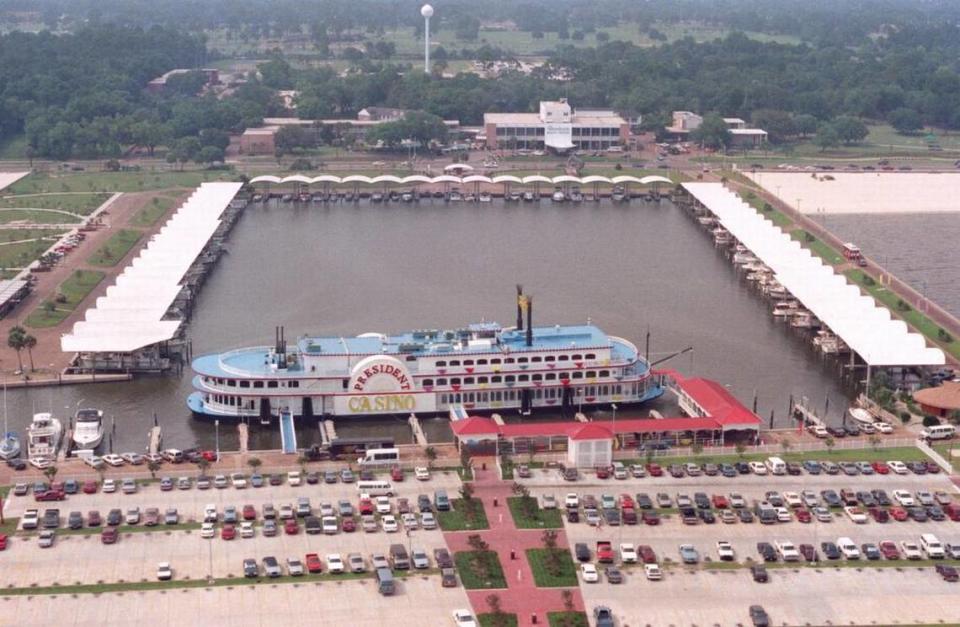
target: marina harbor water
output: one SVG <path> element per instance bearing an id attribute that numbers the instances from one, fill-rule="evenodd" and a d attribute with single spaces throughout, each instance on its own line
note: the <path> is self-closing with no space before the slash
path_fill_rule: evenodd
<path id="1" fill-rule="evenodd" d="M 720 380 L 749 407 L 757 396 L 757 413 L 766 420 L 773 411 L 775 424 L 786 425 L 789 399 L 807 397 L 811 405 L 822 407 L 829 396 L 834 421 L 847 404 L 835 361 L 821 359 L 804 339 L 775 322 L 736 269 L 713 246 L 697 223 L 667 201 L 602 202 L 585 204 L 513 203 L 497 199 L 482 205 L 426 200 L 409 204 L 261 202 L 245 212 L 230 236 L 229 251 L 210 275 L 196 303 L 189 331 L 194 355 L 217 353 L 241 346 L 270 345 L 275 328 L 282 325 L 290 335 L 352 337 L 364 332 L 392 333 L 425 327 L 455 328 L 470 320 L 512 320 L 514 283 L 522 283 L 536 301 L 536 325 L 591 324 L 632 343 L 646 356 L 645 335 L 650 332 L 650 362 L 692 345 L 693 350 L 667 364 L 683 373 Z M 156 413 L 164 432 L 164 446 L 215 445 L 216 430 L 212 420 L 193 418 L 184 401 L 194 389 L 189 368 L 180 376 L 138 378 L 131 382 L 8 392 L 10 427 L 22 433 L 34 412 L 51 411 L 66 424 L 81 406 L 104 410 L 105 449 L 112 438 L 115 450 L 143 450 Z M 337 420 L 336 429 L 341 438 L 375 434 L 410 443 L 409 411 L 383 417 Z M 250 448 L 281 448 L 277 424 L 263 428 L 251 421 Z M 451 435 L 447 417 L 422 417 L 420 423 L 430 441 L 450 441 Z M 300 447 L 320 440 L 315 422 L 297 420 L 297 437 Z M 223 450 L 237 447 L 236 430 L 219 426 L 219 445 Z M 633 411 L 635 418 L 662 407 L 655 402 Z M 517 411 L 502 412 L 507 422 L 521 419 Z M 537 412 L 525 420 L 551 419 L 548 412 Z M 599 418 L 610 414 L 611 408 L 601 406 L 594 412 Z"/>

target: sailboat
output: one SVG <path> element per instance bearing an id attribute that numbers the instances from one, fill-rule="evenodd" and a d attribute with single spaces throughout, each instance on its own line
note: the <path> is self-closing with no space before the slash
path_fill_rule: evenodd
<path id="1" fill-rule="evenodd" d="M 21 444 L 20 439 L 17 433 L 8 430 L 7 410 L 6 399 L 6 385 L 4 382 L 4 394 L 3 398 L 4 408 L 4 430 L 5 434 L 0 442 L 0 459 L 9 460 L 18 457 L 21 451 Z"/>

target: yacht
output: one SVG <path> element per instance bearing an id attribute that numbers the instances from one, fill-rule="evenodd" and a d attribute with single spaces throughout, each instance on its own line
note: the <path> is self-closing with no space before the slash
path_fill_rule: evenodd
<path id="1" fill-rule="evenodd" d="M 20 439 L 17 433 L 8 431 L 0 442 L 0 459 L 9 460 L 18 457 L 21 451 L 21 446 Z"/>
<path id="2" fill-rule="evenodd" d="M 103 412 L 95 409 L 80 409 L 75 416 L 72 439 L 77 449 L 94 449 L 102 442 L 104 431 L 102 422 Z"/>
<path id="3" fill-rule="evenodd" d="M 552 202 L 565 202 L 566 198 L 565 194 L 560 190 L 556 190 L 551 197 Z"/>
<path id="4" fill-rule="evenodd" d="M 62 423 L 49 413 L 35 413 L 27 430 L 28 456 L 32 459 L 55 459 L 62 435 Z"/>
<path id="5" fill-rule="evenodd" d="M 523 201 L 526 202 L 533 202 L 538 199 L 537 198 L 534 194 L 533 192 L 524 192 L 523 195 Z"/>
<path id="6" fill-rule="evenodd" d="M 820 327 L 820 322 L 810 311 L 803 309 L 799 309 L 792 314 L 792 318 L 790 322 L 791 326 L 795 328 L 806 329 L 814 329 Z"/>
<path id="7" fill-rule="evenodd" d="M 792 316 L 798 307 L 798 303 L 795 301 L 781 301 L 776 303 L 772 311 L 772 315 L 775 317 L 785 317 Z"/>
<path id="8" fill-rule="evenodd" d="M 488 203 L 492 202 L 492 197 L 490 193 L 486 192 L 481 192 L 479 195 L 479 202 L 484 203 Z"/>

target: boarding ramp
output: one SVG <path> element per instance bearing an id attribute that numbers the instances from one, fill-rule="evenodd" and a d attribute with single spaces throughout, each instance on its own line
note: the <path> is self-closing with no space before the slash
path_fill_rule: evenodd
<path id="1" fill-rule="evenodd" d="M 284 454 L 295 454 L 297 451 L 297 443 L 293 417 L 292 413 L 288 410 L 283 410 L 280 414 L 280 427 L 282 443 L 282 450 Z"/>

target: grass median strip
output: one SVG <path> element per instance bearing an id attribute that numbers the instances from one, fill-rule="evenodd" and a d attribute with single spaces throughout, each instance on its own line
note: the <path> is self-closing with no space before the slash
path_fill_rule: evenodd
<path id="1" fill-rule="evenodd" d="M 576 587 L 578 584 L 575 565 L 568 549 L 531 548 L 526 550 L 526 555 L 537 587 Z"/>
<path id="2" fill-rule="evenodd" d="M 170 197 L 154 197 L 149 205 L 139 210 L 129 222 L 131 226 L 144 228 L 151 226 L 173 206 L 175 199 Z"/>
<path id="3" fill-rule="evenodd" d="M 487 550 L 481 551 L 459 551 L 454 554 L 454 560 L 465 589 L 502 589 L 507 587 L 504 574 L 496 552 Z"/>
<path id="4" fill-rule="evenodd" d="M 517 627 L 518 623 L 517 615 L 513 613 L 500 612 L 499 614 L 491 613 L 482 613 L 477 616 L 479 623 L 481 627 Z"/>
<path id="5" fill-rule="evenodd" d="M 29 315 L 25 321 L 26 326 L 36 328 L 45 328 L 55 326 L 68 317 L 85 297 L 103 280 L 105 274 L 99 271 L 85 270 L 77 270 L 60 285 L 56 295 L 46 301 Z"/>
<path id="6" fill-rule="evenodd" d="M 831 450 L 803 451 L 776 454 L 783 460 L 789 462 L 801 462 L 805 460 L 818 460 L 838 462 L 843 461 L 880 461 L 897 460 L 905 462 L 918 461 L 929 461 L 929 457 L 918 448 L 911 446 L 898 447 Z M 760 454 L 746 452 L 742 455 L 733 454 L 713 455 L 708 454 L 657 456 L 650 460 L 663 466 L 674 463 L 734 463 L 742 461 L 765 461 L 772 455 L 768 453 Z M 647 464 L 647 459 L 623 460 L 625 464 Z"/>
<path id="7" fill-rule="evenodd" d="M 87 260 L 89 264 L 97 266 L 107 267 L 111 267 L 117 264 L 130 250 L 139 240 L 142 236 L 141 231 L 126 229 L 122 229 L 116 233 L 94 253 Z"/>
<path id="8" fill-rule="evenodd" d="M 563 525 L 559 509 L 541 509 L 533 497 L 508 497 L 508 505 L 516 527 L 520 529 L 539 529 L 562 528 Z"/>
<path id="9" fill-rule="evenodd" d="M 549 627 L 589 627 L 587 616 L 584 612 L 570 611 L 562 612 L 548 612 L 547 616 Z"/>
<path id="10" fill-rule="evenodd" d="M 482 501 L 474 498 L 467 501 L 460 499 L 451 500 L 452 509 L 447 511 L 437 511 L 437 519 L 441 529 L 445 531 L 456 531 L 489 529 L 489 524 Z"/>

